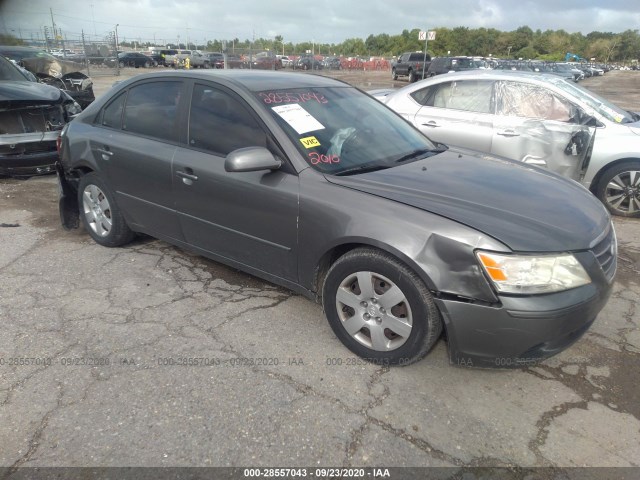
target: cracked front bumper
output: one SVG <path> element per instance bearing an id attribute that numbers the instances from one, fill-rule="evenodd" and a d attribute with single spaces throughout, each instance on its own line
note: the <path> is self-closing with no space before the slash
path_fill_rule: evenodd
<path id="1" fill-rule="evenodd" d="M 507 368 L 531 365 L 560 352 L 575 342 L 586 332 L 606 303 L 611 293 L 612 285 L 606 282 L 600 282 L 563 292 L 535 297 L 501 297 L 501 306 L 495 307 L 441 299 L 436 300 L 445 322 L 450 360 L 455 364 L 466 366 Z"/>

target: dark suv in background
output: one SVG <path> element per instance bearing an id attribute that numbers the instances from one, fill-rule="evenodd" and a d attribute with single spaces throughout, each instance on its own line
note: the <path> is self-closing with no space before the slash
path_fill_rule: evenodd
<path id="1" fill-rule="evenodd" d="M 431 60 L 431 56 L 422 52 L 408 52 L 401 55 L 396 63 L 392 68 L 392 79 L 397 80 L 399 76 L 408 76 L 410 84 L 414 82 L 418 79 L 422 79 L 425 76 Z"/>
<path id="2" fill-rule="evenodd" d="M 427 75 L 429 77 L 454 71 L 473 70 L 479 68 L 471 57 L 459 56 L 452 57 L 446 56 L 448 57 L 437 57 L 432 60 L 429 66 Z"/>

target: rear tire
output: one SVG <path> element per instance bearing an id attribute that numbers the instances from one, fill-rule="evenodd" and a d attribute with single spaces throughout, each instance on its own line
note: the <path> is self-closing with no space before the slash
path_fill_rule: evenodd
<path id="1" fill-rule="evenodd" d="M 636 218 L 640 217 L 640 161 L 631 161 L 611 167 L 604 171 L 595 189 L 595 194 L 611 213 L 613 215 Z"/>
<path id="2" fill-rule="evenodd" d="M 91 172 L 81 177 L 78 187 L 78 206 L 84 227 L 93 239 L 99 244 L 106 247 L 116 247 L 124 245 L 132 241 L 136 234 L 128 226 L 115 201 L 115 197 L 105 182 L 95 173 Z"/>
<path id="3" fill-rule="evenodd" d="M 360 248 L 351 251 L 338 259 L 329 269 L 323 287 L 323 305 L 326 316 L 335 334 L 351 351 L 369 361 L 383 365 L 399 364 L 406 365 L 413 363 L 424 357 L 439 339 L 442 331 L 442 319 L 431 294 L 417 274 L 404 264 L 388 253 L 370 248 Z"/>

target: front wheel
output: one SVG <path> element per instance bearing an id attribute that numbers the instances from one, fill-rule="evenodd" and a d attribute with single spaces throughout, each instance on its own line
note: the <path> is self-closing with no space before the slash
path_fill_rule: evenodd
<path id="1" fill-rule="evenodd" d="M 394 67 L 392 70 L 392 78 L 393 80 L 397 80 L 398 78 L 398 76 Z"/>
<path id="2" fill-rule="evenodd" d="M 628 217 L 640 217 L 640 161 L 634 161 L 615 166 L 608 169 L 604 172 L 596 188 L 595 194 L 604 204 L 613 215 Z"/>
<path id="3" fill-rule="evenodd" d="M 117 205 L 113 195 L 108 187 L 97 174 L 92 172 L 81 177 L 78 187 L 78 203 L 83 224 L 88 233 L 98 244 L 108 247 L 117 247 L 130 242 L 135 237 L 135 233 L 131 231 Z"/>
<path id="4" fill-rule="evenodd" d="M 409 83 L 414 83 L 416 80 L 417 79 L 414 71 L 412 70 L 410 70 L 409 73 Z"/>
<path id="5" fill-rule="evenodd" d="M 356 354 L 375 363 L 408 365 L 424 357 L 437 341 L 442 331 L 441 317 L 430 292 L 420 278 L 404 264 L 385 252 L 367 248 L 353 250 L 340 258 L 331 266 L 323 286 L 323 307 L 328 320 L 334 332 L 347 348 Z"/>

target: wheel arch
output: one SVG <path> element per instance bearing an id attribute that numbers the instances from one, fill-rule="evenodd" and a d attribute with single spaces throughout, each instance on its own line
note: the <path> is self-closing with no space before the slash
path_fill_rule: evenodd
<path id="1" fill-rule="evenodd" d="M 608 163 L 602 166 L 594 176 L 590 184 L 589 189 L 595 195 L 599 184 L 605 172 L 610 169 L 624 164 L 629 163 L 640 162 L 640 157 L 627 157 L 618 159 Z"/>
<path id="2" fill-rule="evenodd" d="M 82 176 L 95 171 L 86 165 L 81 165 L 73 168 L 68 171 L 64 171 L 59 161 L 56 165 L 61 190 L 61 194 L 59 200 L 59 212 L 62 225 L 65 230 L 78 229 L 80 221 L 79 219 L 80 209 L 77 192 L 79 183 Z"/>
<path id="3" fill-rule="evenodd" d="M 392 246 L 371 238 L 352 238 L 333 245 L 324 252 L 316 263 L 316 266 L 312 281 L 311 290 L 315 293 L 317 302 L 321 303 L 322 299 L 322 288 L 328 272 L 331 267 L 340 257 L 353 250 L 360 248 L 370 248 L 390 255 L 413 271 L 424 283 L 429 290 L 433 293 L 438 293 L 434 283 L 418 264 L 398 249 Z"/>

